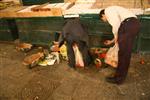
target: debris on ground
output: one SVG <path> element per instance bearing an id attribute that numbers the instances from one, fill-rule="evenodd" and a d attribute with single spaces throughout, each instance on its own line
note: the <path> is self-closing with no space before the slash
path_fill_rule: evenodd
<path id="1" fill-rule="evenodd" d="M 45 59 L 44 59 L 40 61 L 39 61 L 38 65 L 42 66 L 53 65 L 56 63 L 59 64 L 60 60 L 59 62 L 59 53 L 57 52 L 52 52 L 46 56 Z"/>
<path id="2" fill-rule="evenodd" d="M 94 63 L 96 67 L 96 68 L 100 68 L 102 65 L 102 63 L 100 59 L 96 58 L 94 62 Z"/>
<path id="3" fill-rule="evenodd" d="M 90 51 L 91 55 L 94 60 L 94 65 L 95 63 L 96 68 L 100 68 L 105 65 L 104 62 L 104 58 L 105 60 L 106 54 L 108 49 L 106 48 L 91 48 Z"/>
<path id="4" fill-rule="evenodd" d="M 38 64 L 39 61 L 44 58 L 44 53 L 40 52 L 36 53 L 26 57 L 25 58 L 23 62 L 24 65 L 29 66 L 29 68 L 31 68 Z"/>
<path id="5" fill-rule="evenodd" d="M 66 44 L 63 44 L 60 48 L 58 42 L 53 42 L 53 44 L 50 48 L 51 52 L 59 52 L 60 56 L 60 58 L 63 58 L 61 59 L 67 61 L 68 59 L 67 53 L 67 49 Z"/>
<path id="6" fill-rule="evenodd" d="M 142 65 L 146 63 L 145 62 L 144 59 L 141 59 L 140 61 L 140 65 L 141 63 Z"/>
<path id="7" fill-rule="evenodd" d="M 21 51 L 27 52 L 27 51 L 31 50 L 32 46 L 32 44 L 26 43 L 20 43 L 16 44 L 16 50 Z"/>

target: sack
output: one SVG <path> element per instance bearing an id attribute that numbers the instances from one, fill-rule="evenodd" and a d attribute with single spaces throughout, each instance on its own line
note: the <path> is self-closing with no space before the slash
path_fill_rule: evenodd
<path id="1" fill-rule="evenodd" d="M 116 68 L 118 64 L 118 53 L 119 49 L 118 44 L 117 42 L 113 47 L 110 48 L 106 54 L 105 63 L 111 65 L 111 66 Z"/>
<path id="2" fill-rule="evenodd" d="M 74 52 L 75 56 L 75 58 L 76 66 L 80 67 L 84 67 L 84 64 L 82 55 L 80 51 L 79 50 L 78 46 L 75 44 L 73 47 Z"/>

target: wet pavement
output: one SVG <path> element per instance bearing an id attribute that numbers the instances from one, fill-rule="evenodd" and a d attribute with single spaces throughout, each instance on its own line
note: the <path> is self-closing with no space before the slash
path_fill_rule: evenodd
<path id="1" fill-rule="evenodd" d="M 25 53 L 16 51 L 15 46 L 12 44 L 0 43 L 0 100 L 150 100 L 150 54 L 141 55 L 139 54 L 133 54 L 132 56 L 131 63 L 128 75 L 126 80 L 124 84 L 118 86 L 113 84 L 107 83 L 104 77 L 110 74 L 115 70 L 109 67 L 101 69 L 97 69 L 93 66 L 90 66 L 90 68 L 84 70 L 82 69 L 73 70 L 68 66 L 66 61 L 63 61 L 59 64 L 52 66 L 37 66 L 34 68 L 30 69 L 22 64 L 22 62 L 25 56 L 30 54 L 33 52 Z M 140 64 L 140 59 L 143 58 L 146 64 Z"/>

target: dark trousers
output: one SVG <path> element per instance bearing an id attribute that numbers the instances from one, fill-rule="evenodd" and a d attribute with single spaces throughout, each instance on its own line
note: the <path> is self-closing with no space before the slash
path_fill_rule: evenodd
<path id="1" fill-rule="evenodd" d="M 118 66 L 116 70 L 116 77 L 118 82 L 120 82 L 124 81 L 127 75 L 129 66 L 130 64 L 131 54 L 134 40 L 137 35 L 139 31 L 140 25 L 139 21 L 135 18 L 129 18 L 127 19 L 122 22 L 118 31 L 118 42 L 119 46 L 118 59 Z"/>
<path id="2" fill-rule="evenodd" d="M 88 47 L 85 42 L 81 41 L 78 41 L 66 40 L 67 50 L 67 52 L 69 64 L 70 67 L 75 67 L 75 55 L 73 50 L 73 46 L 75 42 L 76 43 L 79 49 L 79 50 L 81 53 L 83 57 L 84 65 L 86 66 L 90 64 L 91 63 L 91 59 L 88 49 Z"/>

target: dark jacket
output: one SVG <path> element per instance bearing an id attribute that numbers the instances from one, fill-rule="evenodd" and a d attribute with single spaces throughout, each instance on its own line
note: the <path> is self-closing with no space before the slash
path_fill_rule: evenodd
<path id="1" fill-rule="evenodd" d="M 87 28 L 81 23 L 79 19 L 69 19 L 67 20 L 66 21 L 62 30 L 62 41 L 60 42 L 67 40 L 76 42 L 77 41 L 81 41 L 85 42 L 88 47 L 89 43 L 88 41 L 89 41 Z"/>

